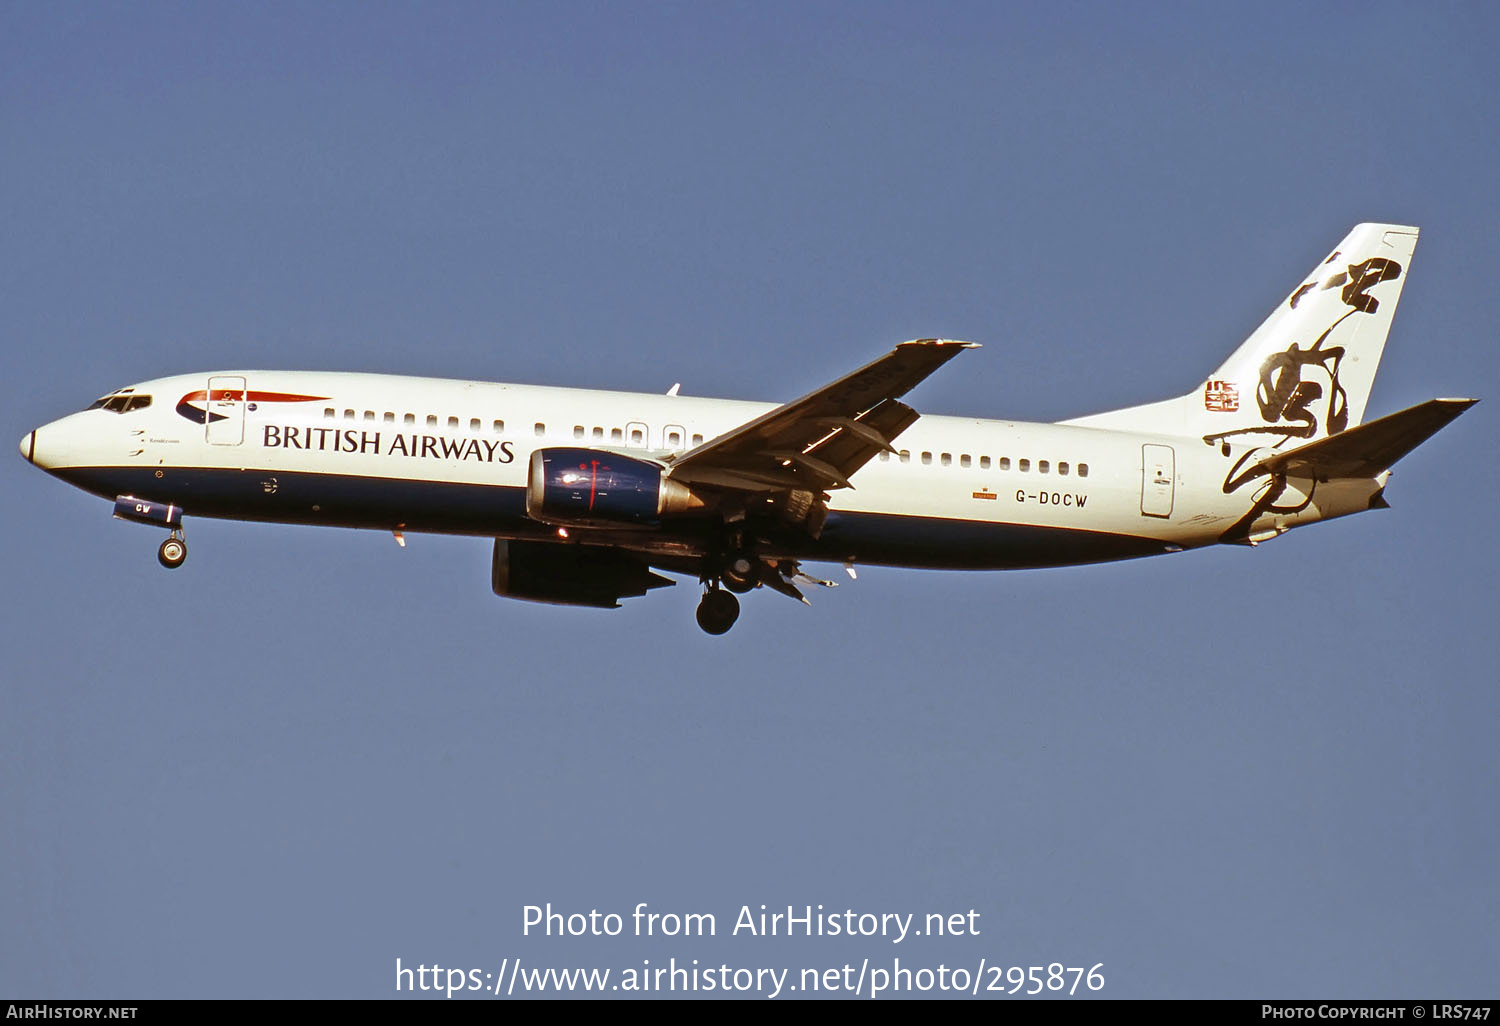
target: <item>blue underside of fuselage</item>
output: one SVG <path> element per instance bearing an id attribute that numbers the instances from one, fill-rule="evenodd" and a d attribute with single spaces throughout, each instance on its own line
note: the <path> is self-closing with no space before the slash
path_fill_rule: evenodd
<path id="1" fill-rule="evenodd" d="M 65 469 L 51 472 L 79 488 L 108 499 L 121 495 L 177 504 L 189 516 L 338 527 L 556 540 L 556 528 L 526 517 L 524 488 L 451 482 L 227 469 L 102 467 Z M 1045 526 L 903 515 L 831 511 L 819 539 L 798 547 L 794 555 L 808 560 L 845 561 L 931 569 L 1013 569 L 1093 563 L 1158 554 L 1171 550 L 1163 541 L 1143 537 Z M 690 540 L 694 534 L 690 525 L 672 530 L 675 537 Z M 651 528 L 633 532 L 643 539 L 651 537 Z"/>

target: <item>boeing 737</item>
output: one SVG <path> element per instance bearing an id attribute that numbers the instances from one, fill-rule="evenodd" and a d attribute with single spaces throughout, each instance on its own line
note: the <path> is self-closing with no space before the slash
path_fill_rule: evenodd
<path id="1" fill-rule="evenodd" d="M 657 571 L 694 576 L 703 586 L 697 621 L 710 635 L 727 632 L 740 614 L 737 595 L 764 588 L 806 602 L 799 585 L 826 584 L 803 571 L 806 562 L 944 569 L 1038 568 L 1133 558 L 1225 543 L 1256 545 L 1295 527 L 1382 507 L 1391 466 L 1477 400 L 1435 399 L 1366 423 L 1365 406 L 1418 238 L 1414 226 L 1359 224 L 1198 388 L 1178 398 L 1049 424 L 920 415 L 901 397 L 974 343 L 935 339 L 907 342 L 859 369 L 786 405 L 660 395 L 348 373 L 228 370 L 161 378 L 120 389 L 21 438 L 22 456 L 58 478 L 114 503 L 115 516 L 168 530 L 158 561 L 174 569 L 187 557 L 182 518 L 194 516 L 386 530 L 461 534 L 493 538 L 492 587 L 497 595 L 555 604 L 606 607 L 674 582 Z"/>

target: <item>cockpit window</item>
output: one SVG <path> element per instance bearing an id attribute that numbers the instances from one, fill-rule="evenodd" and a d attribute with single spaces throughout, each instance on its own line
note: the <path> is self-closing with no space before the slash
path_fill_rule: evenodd
<path id="1" fill-rule="evenodd" d="M 136 394 L 129 388 L 100 398 L 88 406 L 86 410 L 101 409 L 116 413 L 125 413 L 149 407 L 152 402 L 152 396 L 144 394 Z"/>

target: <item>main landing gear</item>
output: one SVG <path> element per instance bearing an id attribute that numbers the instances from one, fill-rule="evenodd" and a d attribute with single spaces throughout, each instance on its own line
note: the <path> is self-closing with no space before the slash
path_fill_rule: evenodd
<path id="1" fill-rule="evenodd" d="M 805 604 L 811 604 L 797 587 L 797 582 L 825 587 L 837 587 L 835 582 L 814 578 L 803 572 L 797 560 L 776 556 L 758 556 L 753 551 L 741 549 L 732 552 L 709 565 L 702 579 L 706 589 L 696 613 L 698 623 L 705 632 L 714 635 L 724 634 L 733 626 L 739 615 L 739 602 L 736 596 L 763 587 L 778 592 Z M 845 566 L 852 578 L 854 574 L 852 562 Z"/>
<path id="2" fill-rule="evenodd" d="M 754 590 L 760 582 L 762 563 L 749 551 L 738 547 L 709 564 L 709 571 L 702 578 L 706 589 L 696 613 L 697 623 L 709 635 L 723 635 L 734 625 L 740 615 L 740 604 L 736 596 Z"/>
<path id="3" fill-rule="evenodd" d="M 187 555 L 187 549 L 181 529 L 174 529 L 168 538 L 161 545 L 158 550 L 158 560 L 162 566 L 168 569 L 174 569 L 182 565 Z"/>
<path id="4" fill-rule="evenodd" d="M 712 635 L 722 635 L 732 627 L 738 618 L 740 611 L 739 600 L 729 591 L 719 588 L 715 581 L 705 593 L 697 609 L 696 616 L 699 626 L 706 632 Z"/>
<path id="5" fill-rule="evenodd" d="M 720 579 L 724 587 L 735 593 L 744 594 L 754 589 L 760 582 L 761 564 L 751 555 L 744 553 L 737 553 L 727 559 L 720 572 Z"/>
<path id="6" fill-rule="evenodd" d="M 696 613 L 697 622 L 704 631 L 712 635 L 721 635 L 730 630 L 739 617 L 740 603 L 736 596 L 762 588 L 777 592 L 804 604 L 811 604 L 798 588 L 797 582 L 835 588 L 835 582 L 816 579 L 803 572 L 797 560 L 774 551 L 737 528 L 724 538 L 722 547 L 705 555 L 699 578 L 705 589 Z M 853 577 L 852 562 L 846 566 Z"/>

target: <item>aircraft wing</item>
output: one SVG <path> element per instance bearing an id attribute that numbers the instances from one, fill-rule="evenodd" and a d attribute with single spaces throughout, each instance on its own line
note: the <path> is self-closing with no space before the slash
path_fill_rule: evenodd
<path id="1" fill-rule="evenodd" d="M 1265 459 L 1261 464 L 1274 472 L 1321 479 L 1376 477 L 1477 402 L 1473 399 L 1433 399 L 1426 402 Z"/>
<path id="2" fill-rule="evenodd" d="M 880 451 L 892 449 L 890 442 L 920 416 L 898 399 L 962 350 L 977 347 L 975 343 L 950 340 L 924 339 L 900 344 L 887 355 L 799 399 L 778 408 L 683 454 L 672 463 L 667 475 L 677 481 L 713 487 L 755 491 L 794 489 L 816 493 L 851 486 L 849 478 Z"/>

